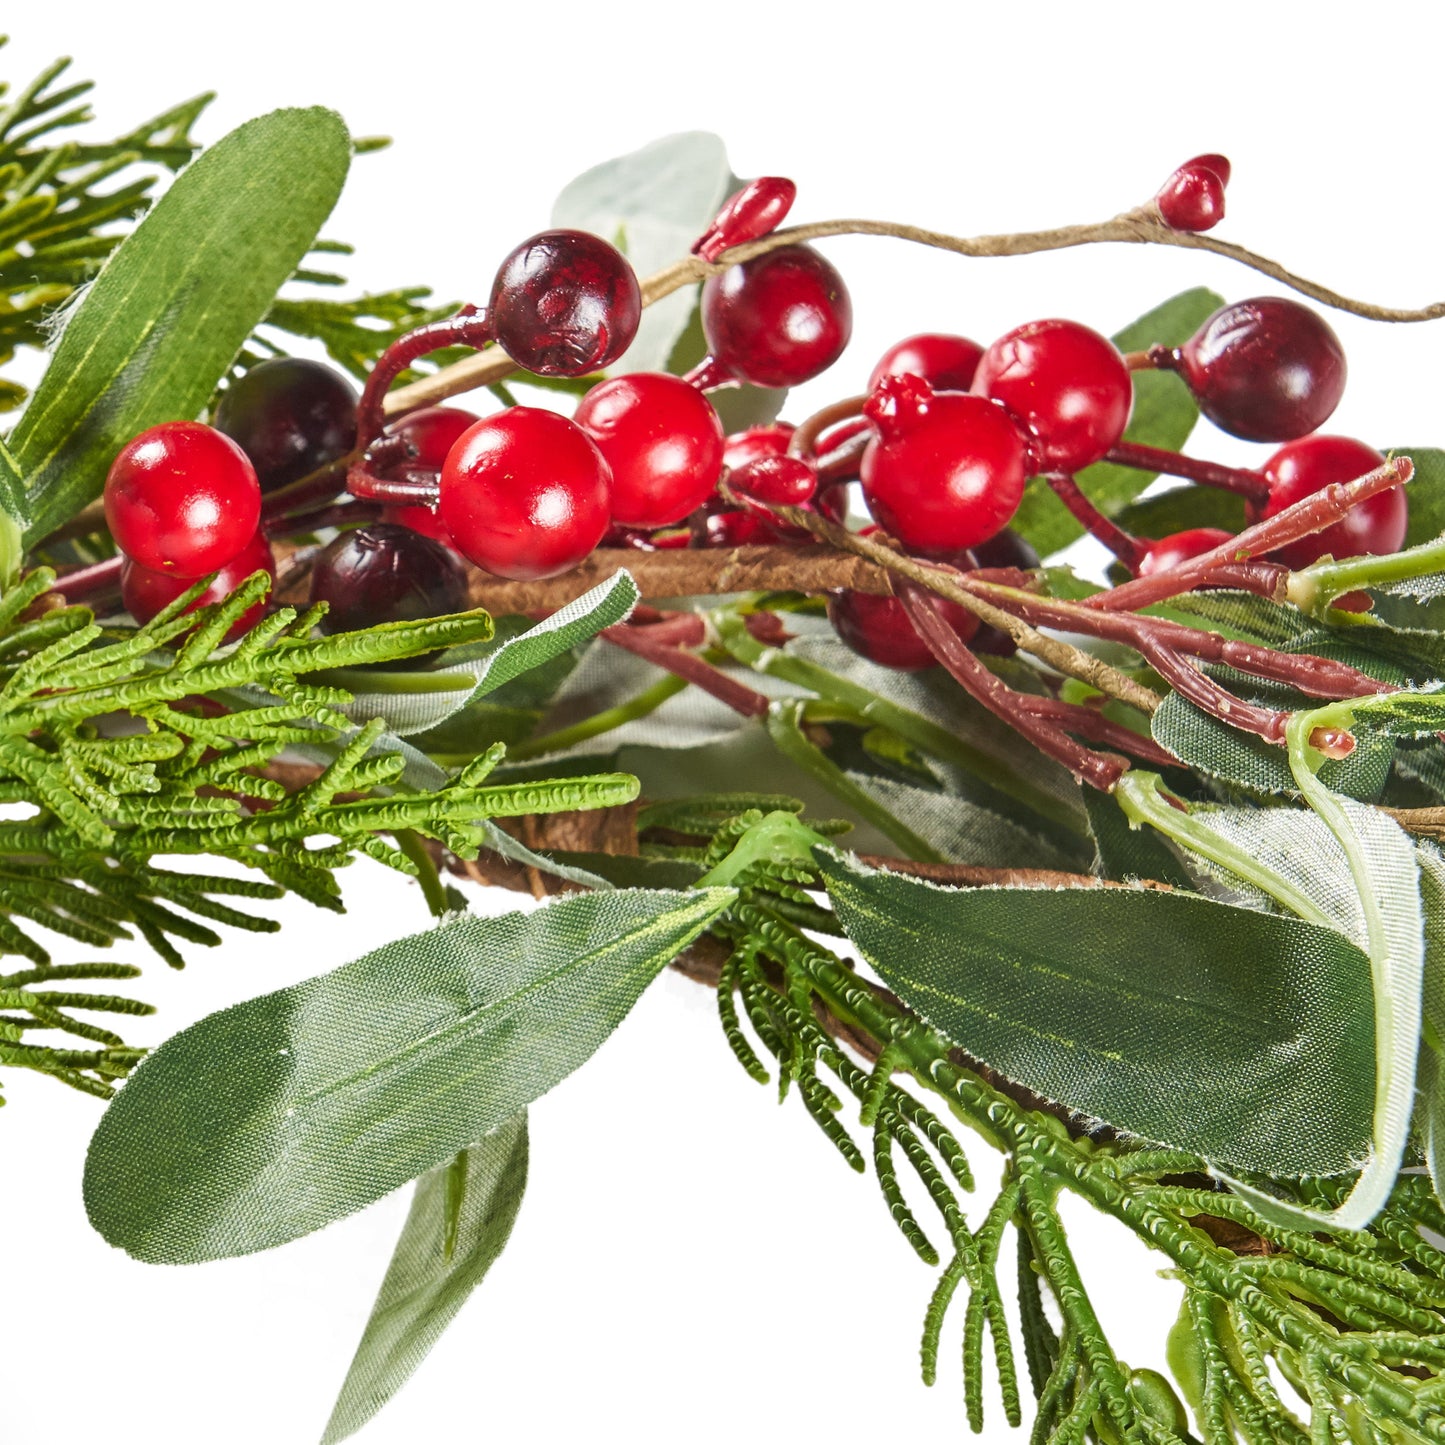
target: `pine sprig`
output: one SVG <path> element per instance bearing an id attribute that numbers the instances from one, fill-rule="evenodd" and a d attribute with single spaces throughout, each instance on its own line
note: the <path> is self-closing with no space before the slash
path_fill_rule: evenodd
<path id="1" fill-rule="evenodd" d="M 487 781 L 502 752 L 494 748 L 432 792 L 405 785 L 403 756 L 386 746 L 380 718 L 356 729 L 343 712 L 352 695 L 316 676 L 490 638 L 491 618 L 480 612 L 312 637 L 313 617 L 284 606 L 238 646 L 219 646 L 233 624 L 265 594 L 268 578 L 258 573 L 224 601 L 186 612 L 206 585 L 200 582 L 143 628 L 102 628 L 84 606 L 43 611 L 55 576 L 37 568 L 0 599 L 0 796 L 36 803 L 32 816 L 0 824 L 0 951 L 28 959 L 34 968 L 1 981 L 0 1060 L 44 1072 L 104 1097 L 140 1055 L 109 1030 L 75 1019 L 70 1009 L 146 1014 L 149 1006 L 109 996 L 35 991 L 30 984 L 66 977 L 132 977 L 134 972 L 78 973 L 53 964 L 34 925 L 97 948 L 140 935 L 172 968 L 184 966 L 178 943 L 212 947 L 223 941 L 211 924 L 269 933 L 279 925 L 222 900 L 273 900 L 293 891 L 317 906 L 342 911 L 335 871 L 361 854 L 414 877 L 419 865 L 382 834 L 417 833 L 473 858 L 485 840 L 479 825 L 493 818 L 617 804 L 635 795 L 636 781 L 621 774 L 497 784 Z M 331 750 L 331 760 L 307 786 L 292 792 L 263 771 L 296 743 Z M 259 879 L 184 873 L 155 865 L 160 854 L 212 856 L 244 866 Z M 95 1051 L 40 1047 L 23 1038 L 32 1029 L 61 1030 L 103 1047 Z"/>

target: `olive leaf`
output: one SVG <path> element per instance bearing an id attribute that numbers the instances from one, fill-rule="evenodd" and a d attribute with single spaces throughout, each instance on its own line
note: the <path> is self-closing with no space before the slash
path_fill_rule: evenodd
<path id="1" fill-rule="evenodd" d="M 100 494 L 109 464 L 125 441 L 154 423 L 197 417 L 283 285 L 306 255 L 341 192 L 352 150 L 342 119 L 324 108 L 278 110 L 242 125 L 205 151 L 182 174 L 116 250 L 70 312 L 54 356 L 9 442 L 16 464 L 26 480 L 31 510 L 26 539 L 40 538 Z"/>
<path id="2" fill-rule="evenodd" d="M 151 1263 L 192 1263 L 270 1248 L 344 1217 L 453 1157 L 568 1076 L 604 1042 L 654 977 L 734 900 L 732 889 L 685 892 L 619 890 L 567 898 L 532 912 L 485 919 L 463 914 L 301 984 L 226 1008 L 172 1037 L 144 1062 L 102 1119 L 88 1150 L 84 1189 L 90 1220 L 108 1241 Z"/>

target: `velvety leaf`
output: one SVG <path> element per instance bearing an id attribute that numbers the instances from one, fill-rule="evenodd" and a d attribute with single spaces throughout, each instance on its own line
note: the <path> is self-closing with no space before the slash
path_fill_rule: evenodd
<path id="1" fill-rule="evenodd" d="M 1179 893 L 1132 889 L 947 889 L 898 874 L 875 873 L 832 853 L 819 859 L 841 923 L 890 988 L 933 1026 L 1006 1076 L 1047 1097 L 1133 1133 L 1240 1167 L 1285 1175 L 1340 1172 L 1357 1159 L 1370 1134 L 1374 1068 L 1373 1015 L 1368 964 L 1360 950 L 1333 930 Z"/>
<path id="2" fill-rule="evenodd" d="M 407 1381 L 499 1256 L 509 1237 L 522 1200 L 528 1167 L 528 1132 L 524 1110 L 445 1164 L 418 1179 L 412 1205 L 363 1335 L 322 1438 L 322 1445 L 335 1445 L 360 1429 Z"/>
<path id="3" fill-rule="evenodd" d="M 277 1245 L 344 1217 L 452 1157 L 546 1092 L 589 1058 L 632 1007 L 648 983 L 730 903 L 732 892 L 718 889 L 689 893 L 619 891 L 568 898 L 526 915 L 454 918 L 306 982 L 225 1009 L 172 1037 L 142 1064 L 103 1117 L 90 1146 L 84 1192 L 92 1223 L 108 1240 L 144 1260 L 183 1263 L 243 1254 Z"/>
<path id="4" fill-rule="evenodd" d="M 1135 405 L 1124 440 L 1178 451 L 1187 441 L 1199 412 L 1184 382 L 1169 372 L 1147 370 L 1133 373 Z M 1121 351 L 1142 350 L 1155 343 L 1173 347 L 1184 344 L 1206 318 L 1224 304 L 1222 298 L 1203 287 L 1178 294 L 1113 337 Z M 1083 529 L 1040 477 L 1030 481 L 1011 526 L 1025 537 L 1046 558 L 1082 536 Z M 1140 495 L 1155 478 L 1154 473 L 1101 462 L 1080 472 L 1077 479 L 1082 490 L 1106 516 L 1113 516 Z"/>
<path id="5" fill-rule="evenodd" d="M 525 631 L 495 644 L 453 649 L 440 660 L 439 673 L 415 675 L 437 681 L 453 675 L 460 685 L 449 691 L 364 691 L 352 680 L 353 701 L 344 710 L 358 724 L 375 717 L 384 717 L 392 734 L 406 736 L 434 729 L 468 704 L 581 645 L 602 630 L 627 618 L 641 594 L 629 573 L 621 571 Z M 357 673 L 355 678 L 364 682 L 365 674 Z"/>
<path id="6" fill-rule="evenodd" d="M 341 118 L 327 109 L 280 109 L 244 124 L 209 148 L 183 172 L 109 259 L 70 316 L 45 374 L 13 434 L 10 445 L 28 486 L 32 514 L 26 536 L 42 536 L 100 494 L 107 469 L 120 447 L 136 433 L 161 421 L 196 418 L 284 283 L 307 253 L 341 192 L 352 150 Z"/>

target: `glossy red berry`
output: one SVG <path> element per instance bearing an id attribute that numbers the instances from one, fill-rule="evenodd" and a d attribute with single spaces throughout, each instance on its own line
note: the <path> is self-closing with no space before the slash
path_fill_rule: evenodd
<path id="1" fill-rule="evenodd" d="M 851 299 L 840 274 L 820 253 L 805 245 L 791 245 L 772 251 L 709 278 L 703 288 L 701 305 L 704 336 L 715 364 L 739 380 L 766 387 L 790 387 L 814 378 L 838 359 L 852 334 Z"/>
<path id="2" fill-rule="evenodd" d="M 756 239 L 775 230 L 786 217 L 796 199 L 796 185 L 792 180 L 781 177 L 762 177 L 747 184 L 727 201 L 707 230 L 692 246 L 692 253 L 712 262 L 727 249 Z"/>
<path id="3" fill-rule="evenodd" d="M 817 488 L 818 478 L 815 468 L 801 459 L 781 454 L 763 457 L 747 463 L 729 475 L 729 487 L 737 496 L 754 499 L 768 506 L 800 506 L 811 500 Z"/>
<path id="4" fill-rule="evenodd" d="M 303 358 L 283 357 L 258 363 L 225 390 L 216 408 L 214 426 L 242 447 L 254 467 L 263 493 L 280 488 L 345 455 L 356 441 L 357 391 L 348 378 L 327 364 Z"/>
<path id="5" fill-rule="evenodd" d="M 611 502 L 613 520 L 624 525 L 651 529 L 676 523 L 696 510 L 712 492 L 722 471 L 724 431 L 709 399 L 681 378 L 663 373 L 634 373 L 613 378 L 592 388 L 582 400 L 573 418 L 605 457 L 612 473 Z"/>
<path id="6" fill-rule="evenodd" d="M 750 545 L 772 545 L 779 542 L 779 536 L 758 517 L 744 511 L 733 509 L 708 514 L 694 530 L 690 545 L 699 548 L 729 548 Z"/>
<path id="7" fill-rule="evenodd" d="M 905 338 L 886 351 L 875 366 L 868 382 L 868 391 L 874 391 L 883 377 L 910 374 L 922 377 L 937 391 L 969 391 L 985 348 L 966 337 L 941 333 L 924 333 Z"/>
<path id="8" fill-rule="evenodd" d="M 413 465 L 439 472 L 451 447 L 467 429 L 481 418 L 461 408 L 438 406 L 425 408 L 409 414 L 388 430 L 405 438 L 410 445 Z M 383 522 L 403 526 L 451 546 L 451 539 L 436 507 L 416 505 L 386 507 L 381 518 Z"/>
<path id="9" fill-rule="evenodd" d="M 1199 157 L 1184 164 L 1171 175 L 1155 198 L 1162 221 L 1173 230 L 1197 234 L 1209 230 L 1222 219 L 1225 213 L 1225 188 L 1228 179 L 1207 163 L 1211 159 L 1222 160 L 1222 157 Z"/>
<path id="10" fill-rule="evenodd" d="M 974 377 L 973 392 L 1002 404 L 1034 438 L 1038 470 L 1074 473 L 1102 458 L 1120 439 L 1132 409 L 1132 381 L 1122 356 L 1110 340 L 1089 328 L 1068 320 L 1041 320 L 1015 328 L 986 349 Z"/>
<path id="11" fill-rule="evenodd" d="M 1352 481 L 1382 465 L 1386 458 L 1365 443 L 1351 438 L 1317 434 L 1295 440 L 1280 448 L 1261 469 L 1270 487 L 1269 499 L 1261 514 L 1267 518 L 1332 484 Z M 1405 490 L 1398 485 L 1358 503 L 1338 523 L 1281 548 L 1274 556 L 1296 570 L 1328 554 L 1337 559 L 1366 554 L 1386 554 L 1399 550 L 1407 533 L 1408 511 Z"/>
<path id="12" fill-rule="evenodd" d="M 1170 569 L 1213 550 L 1230 539 L 1232 534 L 1220 528 L 1203 527 L 1190 529 L 1166 536 L 1150 543 L 1137 571 L 1139 576 L 1150 576 Z"/>
<path id="13" fill-rule="evenodd" d="M 259 524 L 261 494 L 255 471 L 242 449 L 223 433 L 198 422 L 167 422 L 148 429 L 126 444 L 110 467 L 103 494 L 107 522 L 118 546 L 127 556 L 148 569 L 194 580 L 226 565 L 252 540 Z"/>
<path id="14" fill-rule="evenodd" d="M 539 408 L 516 406 L 472 425 L 451 449 L 441 472 L 439 513 L 457 548 L 475 564 L 496 575 L 521 580 L 543 579 L 570 570 L 591 552 L 607 530 L 610 520 L 611 469 L 591 438 L 569 419 Z"/>
<path id="15" fill-rule="evenodd" d="M 321 625 L 325 632 L 351 631 L 384 623 L 422 619 L 465 609 L 468 605 L 468 580 L 465 566 L 451 549 L 401 526 L 377 522 L 340 534 L 323 550 L 313 566 L 310 593 L 311 603 L 326 602 L 329 610 Z"/>
<path id="16" fill-rule="evenodd" d="M 1230 305 L 1214 313 L 1181 350 L 1157 354 L 1156 363 L 1177 369 L 1192 391 L 1204 415 L 1230 435 L 1256 441 L 1287 441 L 1313 432 L 1331 416 L 1342 397 L 1347 371 L 1344 351 L 1334 331 L 1317 312 L 1286 298 L 1257 298 Z"/>
<path id="17" fill-rule="evenodd" d="M 492 288 L 488 319 L 499 346 L 520 366 L 540 375 L 577 377 L 606 368 L 624 353 L 636 335 L 642 310 L 640 287 L 634 269 L 618 249 L 599 237 L 579 230 L 558 229 L 541 232 L 516 247 L 501 264 Z"/>
<path id="18" fill-rule="evenodd" d="M 1196 156 L 1185 162 L 1183 167 L 1197 167 L 1207 169 L 1215 173 L 1226 187 L 1229 183 L 1232 175 L 1232 166 L 1227 157 L 1218 153 L 1209 153 Z"/>
<path id="19" fill-rule="evenodd" d="M 748 428 L 742 432 L 731 434 L 724 439 L 723 465 L 731 472 L 739 469 L 751 462 L 769 456 L 785 454 L 795 430 L 793 426 L 782 421 Z"/>
<path id="20" fill-rule="evenodd" d="M 121 597 L 125 608 L 138 623 L 145 624 L 194 584 L 194 580 L 154 571 L 127 559 L 121 572 Z M 225 598 L 257 571 L 266 571 L 274 580 L 275 568 L 271 547 L 264 534 L 257 532 L 250 543 L 233 559 L 218 570 L 210 584 L 185 610 L 190 612 Z M 228 632 L 224 640 L 233 641 L 251 629 L 266 612 L 264 600 L 246 610 Z"/>
<path id="21" fill-rule="evenodd" d="M 1007 525 L 1017 509 L 1029 471 L 1026 442 L 1012 416 L 999 405 L 976 395 L 951 392 L 934 393 L 922 379 L 908 376 L 885 378 L 866 406 L 878 433 L 864 452 L 860 474 L 864 495 L 873 518 L 911 551 L 961 550 L 988 539 Z"/>

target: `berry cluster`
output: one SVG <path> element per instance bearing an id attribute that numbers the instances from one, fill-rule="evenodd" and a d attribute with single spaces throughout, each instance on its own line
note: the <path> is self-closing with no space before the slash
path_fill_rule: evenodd
<path id="1" fill-rule="evenodd" d="M 495 577 L 531 581 L 567 573 L 600 545 L 648 549 L 812 544 L 815 536 L 778 512 L 796 507 L 840 523 L 860 501 L 872 523 L 910 555 L 964 571 L 1037 565 L 1009 528 L 1030 478 L 1040 477 L 1135 576 L 1157 576 L 1229 541 L 1207 527 L 1152 541 L 1130 537 L 1098 513 L 1074 477 L 1105 458 L 1243 492 L 1252 521 L 1376 468 L 1383 459 L 1364 443 L 1318 433 L 1340 400 L 1347 370 L 1338 338 L 1317 314 L 1295 301 L 1264 297 L 1221 308 L 1185 346 L 1124 355 L 1105 337 L 1076 321 L 1049 318 L 1020 325 L 985 347 L 959 334 L 916 334 L 891 347 L 872 369 L 866 394 L 828 409 L 797 429 L 781 422 L 726 436 L 707 392 L 728 385 L 788 387 L 813 379 L 836 361 L 851 338 L 852 304 L 840 273 L 812 247 L 772 236 L 796 197 L 792 181 L 767 176 L 736 194 L 692 249 L 714 267 L 701 290 L 701 322 L 709 354 L 688 376 L 623 372 L 592 384 L 572 415 L 518 404 L 488 416 L 432 405 L 385 424 L 383 403 L 392 381 L 419 356 L 447 345 L 498 345 L 517 366 L 543 377 L 592 377 L 624 356 L 638 329 L 644 293 L 626 257 L 599 236 L 559 228 L 528 238 L 500 264 L 485 313 L 471 308 L 402 339 L 382 358 L 359 401 L 344 378 L 315 362 L 281 359 L 257 366 L 225 392 L 211 426 L 171 422 L 136 437 L 117 457 L 106 486 L 106 517 L 126 559 L 124 602 L 142 621 L 197 578 L 216 573 L 209 596 L 272 560 L 263 530 L 343 528 L 314 562 L 312 594 L 342 627 L 396 620 L 462 607 L 469 593 L 466 560 Z M 1177 373 L 1213 424 L 1236 437 L 1282 445 L 1258 471 L 1226 468 L 1125 442 L 1137 369 Z M 899 597 L 835 592 L 828 611 L 840 636 L 862 654 L 900 669 L 932 666 L 937 650 L 915 632 Z M 1320 557 L 1396 550 L 1406 533 L 1403 492 L 1378 491 L 1328 528 L 1290 543 L 1273 560 L 1297 569 Z M 1165 226 L 1203 232 L 1221 219 L 1229 161 L 1207 154 L 1181 165 L 1151 203 Z M 958 642 L 993 651 L 1008 641 L 955 604 L 942 611 Z M 742 246 L 740 263 L 715 265 Z"/>

